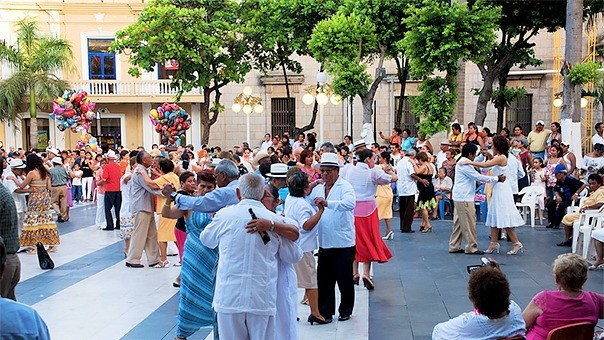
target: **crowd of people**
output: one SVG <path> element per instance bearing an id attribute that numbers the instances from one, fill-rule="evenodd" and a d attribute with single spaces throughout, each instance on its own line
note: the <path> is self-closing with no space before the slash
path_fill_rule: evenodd
<path id="1" fill-rule="evenodd" d="M 103 231 L 117 230 L 124 241 L 125 267 L 144 268 L 143 254 L 149 267 L 162 268 L 168 267 L 168 244 L 173 241 L 178 248 L 181 270 L 172 285 L 180 290 L 176 337 L 184 340 L 203 327 L 212 327 L 221 338 L 296 338 L 296 288 L 305 289 L 303 303 L 309 305 L 309 324 L 330 324 L 337 312 L 339 322 L 349 321 L 354 309 L 356 283 L 370 290 L 377 288 L 372 276 L 372 262 L 385 263 L 393 256 L 385 242 L 394 239 L 392 224 L 393 211 L 399 211 L 401 233 L 413 233 L 413 218 L 421 218 L 420 232 L 432 232 L 431 220 L 452 215 L 453 223 L 448 252 L 476 255 L 500 251 L 499 239 L 509 239 L 512 243 L 509 256 L 525 251 L 514 228 L 525 224 L 515 205 L 520 190 L 531 185 L 542 190 L 540 215 L 547 208 L 549 228 L 565 227 L 567 237 L 559 246 L 569 246 L 573 223 L 585 209 L 597 209 L 604 205 L 604 189 L 600 190 L 604 163 L 604 124 L 597 124 L 593 150 L 579 166 L 566 141 L 561 141 L 560 125 L 554 122 L 548 130 L 540 120 L 526 137 L 520 126 L 495 134 L 470 122 L 464 134 L 459 123 L 452 124 L 450 136 L 440 143 L 437 153 L 423 134 L 412 138 L 410 130 L 394 128 L 389 136 L 378 133 L 384 143 L 368 143 L 345 136 L 340 144 L 326 142 L 319 145 L 313 133 L 279 137 L 266 134 L 259 146 L 252 149 L 247 143 L 225 150 L 204 145 L 196 152 L 194 145 L 174 148 L 158 145 L 128 150 L 120 146 L 115 150 L 56 150 L 2 150 L 2 191 L 15 203 L 15 225 L 0 220 L 0 234 L 7 246 L 7 269 L 2 279 L 2 296 L 15 300 L 14 289 L 19 280 L 18 250 L 34 253 L 38 242 L 57 252 L 60 239 L 56 224 L 70 220 L 70 206 L 94 201 L 97 207 L 96 226 Z M 484 224 L 491 228 L 491 242 L 485 250 L 479 250 L 476 234 L 476 201 L 490 201 Z M 584 267 L 594 270 L 604 267 L 604 232 L 593 232 L 597 259 Z M 566 208 L 583 194 L 587 184 L 578 179 L 585 174 L 591 194 L 580 207 L 579 213 L 566 214 Z M 508 299 L 500 302 L 514 312 L 520 308 Z M 498 319 L 503 311 L 482 314 L 489 319 Z M 335 284 L 341 294 L 336 312 Z M 477 305 L 482 297 L 470 295 L 471 300 Z M 381 235 L 380 220 L 385 222 L 386 232 Z M 453 202 L 438 210 L 442 201 Z"/>

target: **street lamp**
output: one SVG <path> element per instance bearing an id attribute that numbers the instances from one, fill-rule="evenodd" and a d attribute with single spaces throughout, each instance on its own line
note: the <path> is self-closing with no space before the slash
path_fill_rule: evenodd
<path id="1" fill-rule="evenodd" d="M 305 89 L 305 93 L 302 99 L 303 103 L 307 105 L 312 105 L 316 101 L 319 107 L 319 139 L 320 143 L 324 143 L 324 107 L 329 101 L 334 105 L 339 105 L 341 102 L 341 97 L 333 92 L 331 85 L 326 82 L 327 78 L 327 74 L 324 72 L 318 72 L 316 79 L 318 84 L 309 86 Z"/>
<path id="2" fill-rule="evenodd" d="M 250 143 L 250 116 L 252 112 L 254 112 L 259 114 L 263 112 L 263 107 L 261 103 L 262 101 L 260 97 L 252 96 L 252 87 L 247 86 L 243 89 L 243 93 L 239 94 L 234 100 L 234 102 L 231 108 L 233 112 L 238 113 L 243 110 L 246 115 L 246 140 L 249 145 Z"/>

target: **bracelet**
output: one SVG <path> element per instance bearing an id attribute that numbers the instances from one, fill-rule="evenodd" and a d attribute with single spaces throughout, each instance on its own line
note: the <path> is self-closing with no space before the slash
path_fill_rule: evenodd
<path id="1" fill-rule="evenodd" d="M 170 201 L 171 202 L 166 201 L 164 204 L 165 207 L 171 207 L 172 202 Z"/>
<path id="2" fill-rule="evenodd" d="M 271 226 L 270 231 L 273 232 L 275 227 L 274 221 L 271 220 Z"/>

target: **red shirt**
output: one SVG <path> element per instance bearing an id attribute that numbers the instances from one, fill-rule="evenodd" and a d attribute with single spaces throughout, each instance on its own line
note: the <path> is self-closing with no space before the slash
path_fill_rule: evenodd
<path id="1" fill-rule="evenodd" d="M 106 180 L 105 187 L 105 192 L 116 192 L 120 191 L 121 170 L 119 165 L 113 161 L 109 161 L 107 165 L 104 166 L 103 171 L 102 177 Z"/>

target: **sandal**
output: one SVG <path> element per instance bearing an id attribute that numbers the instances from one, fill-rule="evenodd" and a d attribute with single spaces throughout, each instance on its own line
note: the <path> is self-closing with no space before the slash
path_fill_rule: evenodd
<path id="1" fill-rule="evenodd" d="M 168 260 L 162 261 L 161 260 L 154 266 L 152 267 L 155 268 L 165 268 L 169 267 L 169 262 Z"/>
<path id="2" fill-rule="evenodd" d="M 28 248 L 26 251 L 27 254 L 35 254 L 37 253 L 37 249 L 35 248 Z"/>

